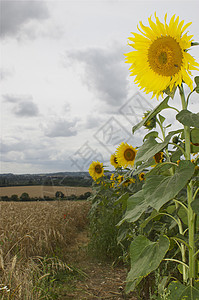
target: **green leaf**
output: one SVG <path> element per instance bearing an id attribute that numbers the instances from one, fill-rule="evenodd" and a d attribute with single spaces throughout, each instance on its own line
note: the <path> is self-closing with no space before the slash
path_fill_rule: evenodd
<path id="1" fill-rule="evenodd" d="M 163 116 L 159 114 L 159 119 L 161 124 L 165 121 L 165 117 L 163 117 Z"/>
<path id="2" fill-rule="evenodd" d="M 198 286 L 188 286 L 184 285 L 179 282 L 174 281 L 169 284 L 168 291 L 170 292 L 167 299 L 170 300 L 199 300 L 199 291 Z"/>
<path id="3" fill-rule="evenodd" d="M 191 143 L 192 143 L 191 146 L 191 153 L 194 153 L 199 152 L 199 129 L 197 128 L 193 128 L 190 133 Z"/>
<path id="4" fill-rule="evenodd" d="M 176 115 L 176 119 L 182 124 L 186 126 L 196 127 L 199 128 L 199 113 L 196 114 L 191 112 L 187 110 L 183 110 Z"/>
<path id="5" fill-rule="evenodd" d="M 127 277 L 126 292 L 128 293 L 134 290 L 139 280 L 145 277 L 153 271 L 158 268 L 159 264 L 160 264 L 169 248 L 170 242 L 169 244 L 169 239 L 165 236 L 160 236 L 160 240 L 156 242 L 152 242 L 145 237 L 140 235 L 133 240 L 130 246 L 130 250 L 131 268 L 129 273 Z"/>
<path id="6" fill-rule="evenodd" d="M 152 175 L 147 177 L 142 189 L 128 198 L 127 203 L 127 209 L 124 218 L 118 223 L 119 227 L 124 221 L 130 222 L 134 222 L 140 218 L 140 217 L 146 210 L 149 206 L 152 207 L 158 211 L 163 205 L 175 197 L 180 191 L 187 183 L 190 179 L 194 173 L 194 165 L 189 161 L 181 161 L 176 169 L 175 174 L 170 176 L 156 175 Z"/>
<path id="7" fill-rule="evenodd" d="M 175 171 L 174 175 L 169 176 L 157 175 L 148 176 L 143 187 L 143 191 L 145 200 L 148 204 L 149 205 L 158 211 L 162 206 L 170 200 L 174 198 L 187 183 L 191 178 L 194 173 L 195 168 L 193 164 L 189 161 L 181 161 Z"/>
<path id="8" fill-rule="evenodd" d="M 170 97 L 168 95 L 154 110 L 149 113 L 147 117 L 137 124 L 132 128 L 132 132 L 135 133 L 135 131 L 142 127 L 143 125 L 153 117 L 158 114 L 158 113 L 164 109 L 169 108 L 168 104 L 167 104 L 169 100 Z"/>
<path id="9" fill-rule="evenodd" d="M 194 78 L 195 84 L 196 82 L 196 86 L 199 86 L 199 76 L 197 76 Z"/>
<path id="10" fill-rule="evenodd" d="M 191 204 L 191 206 L 194 212 L 199 216 L 199 199 L 195 199 Z"/>
<path id="11" fill-rule="evenodd" d="M 164 92 L 173 99 L 177 88 L 177 86 L 174 86 L 172 90 L 170 92 L 170 87 L 167 87 L 167 88 Z"/>
<path id="12" fill-rule="evenodd" d="M 139 191 L 130 197 L 129 198 L 127 201 L 127 209 L 124 217 L 118 224 L 119 227 L 124 221 L 133 222 L 134 222 L 139 219 L 143 212 L 147 209 L 148 205 L 145 200 L 144 197 L 143 191 L 141 190 Z"/>
<path id="13" fill-rule="evenodd" d="M 135 160 L 135 165 L 139 164 L 140 162 L 145 161 L 152 157 L 157 153 L 161 151 L 167 146 L 172 136 L 176 134 L 180 133 L 184 130 L 181 129 L 179 130 L 170 132 L 162 143 L 157 143 L 155 139 L 153 137 L 149 137 L 139 149 L 136 155 Z"/>
<path id="14" fill-rule="evenodd" d="M 151 132 L 146 135 L 145 136 L 143 139 L 143 141 L 149 138 L 150 137 L 154 137 L 154 138 L 158 137 L 158 132 L 157 131 L 153 131 Z"/>

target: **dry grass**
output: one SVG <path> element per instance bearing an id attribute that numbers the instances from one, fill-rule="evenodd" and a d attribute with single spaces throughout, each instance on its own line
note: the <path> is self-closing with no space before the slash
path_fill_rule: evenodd
<path id="1" fill-rule="evenodd" d="M 48 272 L 44 266 L 43 261 L 44 257 L 54 257 L 48 263 L 48 265 L 60 266 L 62 269 L 68 266 L 63 262 L 69 259 L 67 252 L 68 247 L 72 244 L 77 234 L 87 226 L 87 216 L 90 205 L 87 201 L 78 201 L 74 202 L 70 201 L 54 201 L 52 202 L 30 202 L 26 203 L 22 202 L 0 202 L 0 276 L 2 279 L 0 283 L 0 299 L 40 299 L 38 291 L 35 287 L 38 283 L 48 276 Z M 38 274 L 33 279 L 33 274 Z"/>
<path id="2" fill-rule="evenodd" d="M 43 198 L 45 196 L 54 197 L 57 191 L 61 191 L 65 196 L 69 196 L 73 194 L 77 196 L 89 191 L 91 193 L 92 189 L 88 187 L 80 187 L 60 186 L 14 186 L 12 187 L 0 187 L 0 196 L 6 196 L 11 197 L 12 195 L 16 195 L 21 196 L 22 193 L 28 193 L 30 197 L 39 197 Z"/>

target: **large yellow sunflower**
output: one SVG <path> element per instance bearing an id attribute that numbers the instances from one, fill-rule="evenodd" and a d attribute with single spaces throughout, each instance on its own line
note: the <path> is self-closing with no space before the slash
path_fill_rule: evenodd
<path id="1" fill-rule="evenodd" d="M 184 21 L 179 22 L 179 17 L 172 16 L 169 23 L 167 25 L 167 15 L 166 13 L 164 23 L 160 22 L 159 18 L 155 15 L 155 23 L 149 17 L 148 19 L 150 27 L 144 26 L 140 21 L 140 28 L 138 28 L 141 34 L 135 33 L 131 33 L 135 36 L 128 39 L 134 43 L 129 43 L 136 51 L 126 54 L 126 62 L 132 64 L 130 68 L 131 76 L 135 76 L 135 83 L 147 93 L 152 92 L 154 97 L 155 96 L 163 95 L 163 92 L 168 88 L 172 90 L 174 86 L 181 85 L 183 81 L 189 86 L 192 91 L 193 87 L 190 70 L 197 70 L 199 65 L 191 55 L 186 51 L 191 47 L 192 35 L 188 35 L 185 31 L 191 23 L 184 25 Z"/>
<path id="2" fill-rule="evenodd" d="M 110 158 L 110 161 L 111 165 L 112 165 L 116 168 L 120 167 L 119 166 L 117 159 L 115 154 L 112 154 Z"/>
<path id="3" fill-rule="evenodd" d="M 90 176 L 94 179 L 93 180 L 97 181 L 96 180 L 104 175 L 104 172 L 103 163 L 93 161 L 89 167 L 89 172 Z"/>
<path id="4" fill-rule="evenodd" d="M 117 149 L 116 153 L 116 157 L 119 165 L 120 165 L 125 168 L 129 166 L 133 167 L 135 158 L 137 151 L 136 149 L 126 143 L 122 142 Z"/>

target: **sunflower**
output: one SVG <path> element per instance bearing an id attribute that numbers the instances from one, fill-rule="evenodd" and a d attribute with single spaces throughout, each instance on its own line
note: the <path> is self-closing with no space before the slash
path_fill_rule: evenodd
<path id="1" fill-rule="evenodd" d="M 112 154 L 110 160 L 111 165 L 112 165 L 116 168 L 120 167 L 119 166 L 117 159 L 115 154 Z"/>
<path id="2" fill-rule="evenodd" d="M 144 178 L 145 174 L 146 173 L 142 172 L 138 175 L 140 181 L 141 181 L 145 180 L 145 176 Z"/>
<path id="3" fill-rule="evenodd" d="M 132 183 L 135 183 L 135 179 L 133 178 L 129 178 L 128 180 L 127 178 L 123 184 L 124 186 L 128 186 Z"/>
<path id="4" fill-rule="evenodd" d="M 153 157 L 155 161 L 155 164 L 161 163 L 163 161 L 163 157 L 164 153 L 163 152 L 160 152 L 156 153 Z"/>
<path id="5" fill-rule="evenodd" d="M 126 143 L 122 142 L 118 148 L 117 147 L 116 156 L 117 160 L 119 165 L 120 165 L 125 168 L 129 166 L 132 166 L 133 168 L 135 158 L 137 151 L 136 149 Z"/>
<path id="6" fill-rule="evenodd" d="M 110 181 L 111 181 L 110 187 L 114 187 L 115 185 L 115 175 L 113 172 L 110 177 Z"/>
<path id="7" fill-rule="evenodd" d="M 140 21 L 140 28 L 138 28 L 141 34 L 133 33 L 134 37 L 130 37 L 129 40 L 133 42 L 128 44 L 137 50 L 126 54 L 126 63 L 131 63 L 130 72 L 131 70 L 131 76 L 135 76 L 135 83 L 147 93 L 152 92 L 154 97 L 155 96 L 163 95 L 163 93 L 168 87 L 171 92 L 173 88 L 181 85 L 183 81 L 193 90 L 193 85 L 190 76 L 192 75 L 190 70 L 198 70 L 199 65 L 191 55 L 187 51 L 191 46 L 193 36 L 189 35 L 185 31 L 191 23 L 184 25 L 184 21 L 179 22 L 179 17 L 172 16 L 169 23 L 167 25 L 167 15 L 166 13 L 164 23 L 160 22 L 159 18 L 155 15 L 155 22 L 152 21 L 151 17 L 148 19 L 150 27 L 144 26 Z"/>
<path id="8" fill-rule="evenodd" d="M 99 161 L 95 162 L 93 161 L 89 167 L 89 173 L 90 175 L 95 181 L 104 175 L 104 172 L 103 163 L 97 162 Z"/>

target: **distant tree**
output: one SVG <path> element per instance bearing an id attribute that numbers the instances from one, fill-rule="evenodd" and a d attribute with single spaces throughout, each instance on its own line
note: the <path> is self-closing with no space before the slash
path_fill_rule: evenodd
<path id="1" fill-rule="evenodd" d="M 25 201 L 30 200 L 30 198 L 29 194 L 24 192 L 25 193 L 22 193 L 21 197 L 20 195 L 20 199 L 21 201 Z"/>
<path id="2" fill-rule="evenodd" d="M 59 191 L 58 191 L 55 193 L 55 197 L 58 198 L 64 198 L 64 196 L 63 192 Z"/>
<path id="3" fill-rule="evenodd" d="M 18 201 L 19 199 L 18 195 L 14 194 L 12 195 L 11 196 L 10 200 L 13 201 Z"/>

